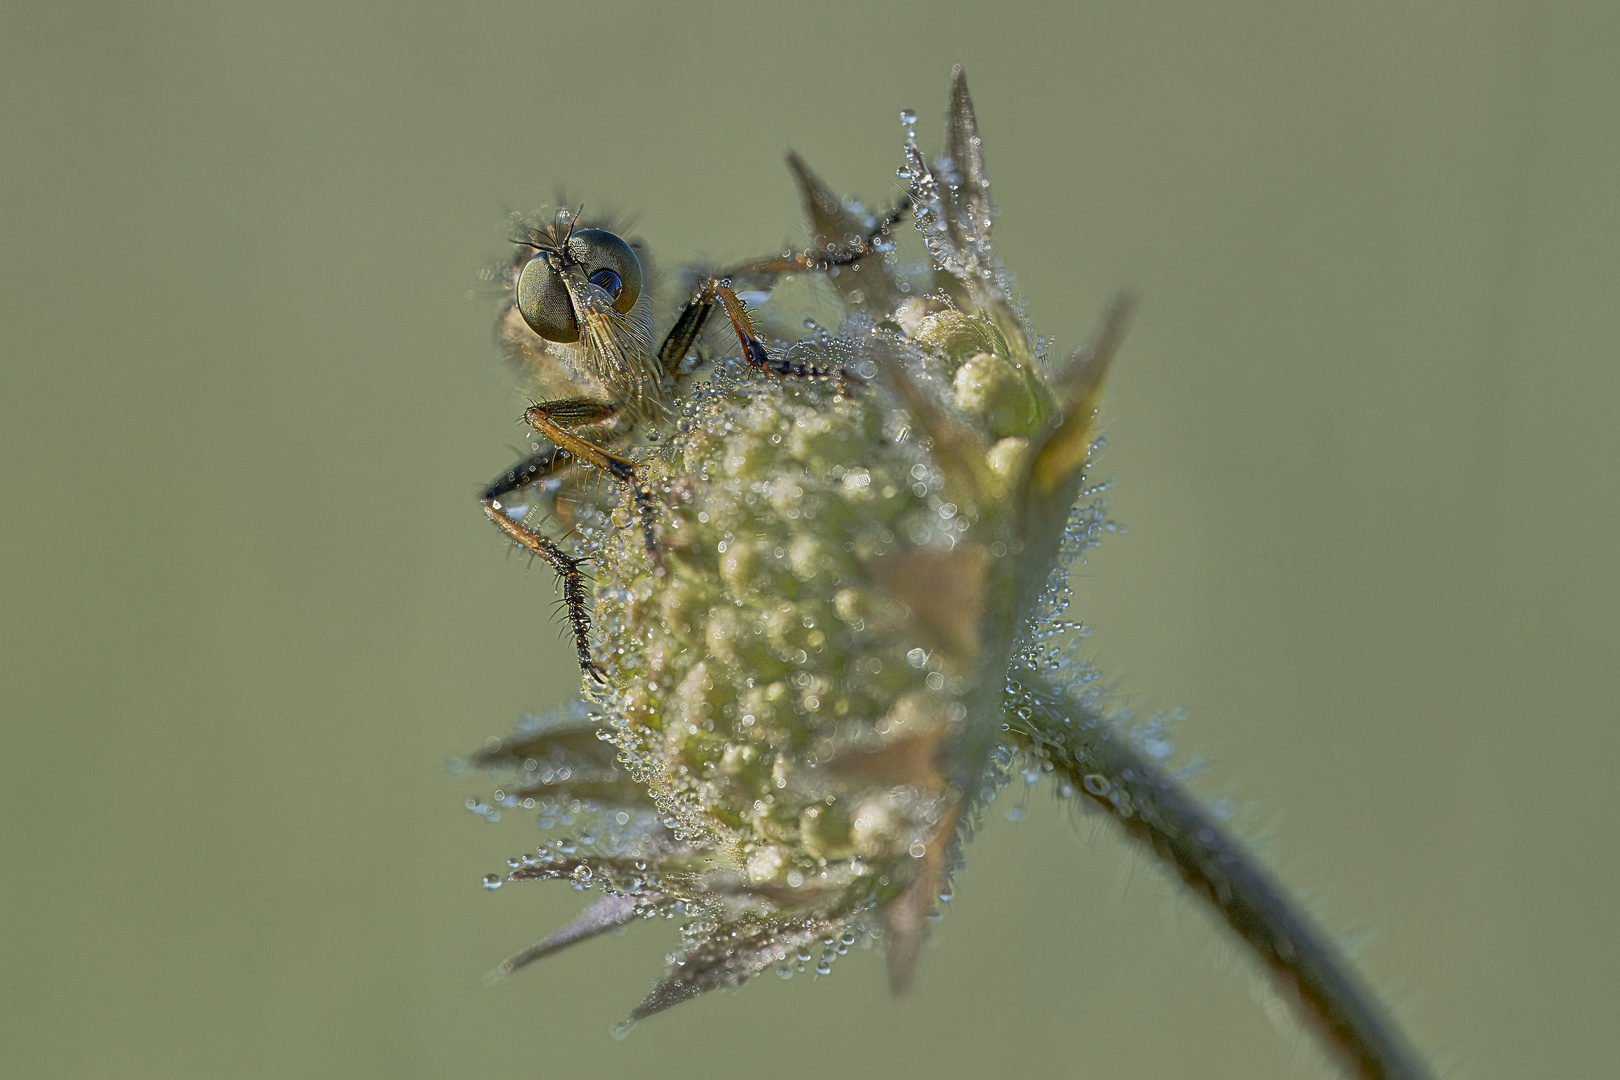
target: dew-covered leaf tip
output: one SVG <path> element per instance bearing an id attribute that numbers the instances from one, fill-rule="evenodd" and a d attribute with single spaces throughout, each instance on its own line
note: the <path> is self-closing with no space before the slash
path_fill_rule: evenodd
<path id="1" fill-rule="evenodd" d="M 568 945 L 642 917 L 683 917 L 683 944 L 628 1024 L 717 987 L 736 987 L 762 971 L 825 973 L 853 944 L 880 944 L 893 990 L 904 990 L 973 822 L 1012 773 L 1054 774 L 1059 791 L 1099 806 L 1156 849 L 1170 844 L 1165 828 L 1204 828 L 1213 840 L 1189 852 L 1160 852 L 1220 907 L 1231 845 L 1157 769 L 1158 743 L 1112 719 L 1091 669 L 1073 658 L 1067 572 L 1106 527 L 1101 498 L 1086 477 L 1101 377 L 1119 342 L 1131 305 L 1123 295 L 1107 307 L 1091 340 L 1056 363 L 1032 330 L 992 247 L 993 210 L 983 147 L 961 69 L 953 73 L 943 150 L 930 161 L 918 146 L 907 110 L 897 198 L 875 209 L 833 195 L 797 156 L 787 158 L 809 218 L 810 244 L 717 272 L 688 272 L 672 290 L 638 243 L 566 209 L 513 221 L 514 257 L 491 273 L 502 287 L 498 339 L 525 379 L 534 451 L 483 491 L 483 510 L 508 539 L 555 570 L 581 673 L 581 696 L 470 756 L 499 786 L 468 806 L 491 819 L 521 808 L 549 835 L 485 885 L 561 878 L 588 897 L 578 919 L 498 966 L 495 979 Z M 908 215 L 922 243 L 901 243 Z"/>

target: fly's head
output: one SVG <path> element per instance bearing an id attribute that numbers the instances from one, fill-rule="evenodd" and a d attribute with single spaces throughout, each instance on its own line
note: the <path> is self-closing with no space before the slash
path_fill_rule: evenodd
<path id="1" fill-rule="evenodd" d="M 513 259 L 503 276 L 508 291 L 497 329 L 509 353 L 523 363 L 541 396 L 562 397 L 590 396 L 606 400 L 638 420 L 657 410 L 666 393 L 654 357 L 652 296 L 640 257 L 633 245 L 606 228 L 581 228 L 575 215 L 564 208 L 546 225 L 519 223 Z"/>

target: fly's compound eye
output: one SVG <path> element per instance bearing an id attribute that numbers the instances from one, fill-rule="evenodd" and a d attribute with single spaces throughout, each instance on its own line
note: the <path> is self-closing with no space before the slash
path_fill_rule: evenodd
<path id="1" fill-rule="evenodd" d="M 628 313 L 639 298 L 643 284 L 640 264 L 632 248 L 616 234 L 601 229 L 585 229 L 574 232 L 567 244 L 569 254 L 584 270 L 589 281 L 601 288 L 611 296 L 613 308 L 621 313 Z"/>
<path id="2" fill-rule="evenodd" d="M 516 290 L 517 306 L 526 323 L 539 337 L 556 342 L 573 342 L 579 340 L 580 332 L 567 291 L 558 273 L 552 266 L 550 252 L 541 252 L 529 260 L 519 275 Z"/>
<path id="3" fill-rule="evenodd" d="M 559 254 L 569 263 L 579 267 L 589 281 L 607 293 L 616 311 L 628 313 L 639 298 L 642 287 L 641 267 L 633 249 L 618 236 L 605 230 L 586 229 L 573 232 L 563 252 L 540 252 L 530 259 L 519 275 L 516 291 L 518 308 L 528 325 L 541 337 L 554 342 L 575 342 L 580 336 L 578 322 L 565 286 L 553 264 L 553 258 Z"/>

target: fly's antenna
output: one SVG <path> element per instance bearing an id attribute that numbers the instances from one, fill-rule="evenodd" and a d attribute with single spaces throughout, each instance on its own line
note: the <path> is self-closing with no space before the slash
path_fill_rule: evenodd
<path id="1" fill-rule="evenodd" d="M 555 240 L 555 246 L 559 247 L 565 247 L 578 227 L 584 212 L 584 204 L 580 203 L 578 209 L 572 211 L 566 207 L 558 207 L 554 217 L 554 236 L 560 231 L 560 239 Z"/>

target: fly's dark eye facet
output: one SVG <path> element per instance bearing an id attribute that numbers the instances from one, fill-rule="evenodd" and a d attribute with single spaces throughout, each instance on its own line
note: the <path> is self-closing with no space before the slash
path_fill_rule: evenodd
<path id="1" fill-rule="evenodd" d="M 602 288 L 613 298 L 613 307 L 621 313 L 628 313 L 639 298 L 643 284 L 641 267 L 633 249 L 617 235 L 602 229 L 582 229 L 573 233 L 566 244 L 569 255 L 583 267 L 588 280 Z"/>
<path id="2" fill-rule="evenodd" d="M 621 277 L 612 270 L 604 268 L 596 271 L 589 276 L 591 283 L 601 288 L 616 300 L 620 296 L 624 287 Z"/>

